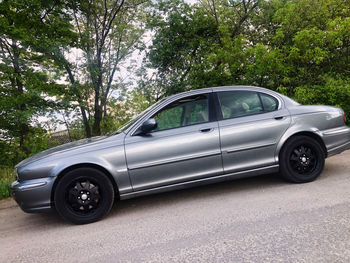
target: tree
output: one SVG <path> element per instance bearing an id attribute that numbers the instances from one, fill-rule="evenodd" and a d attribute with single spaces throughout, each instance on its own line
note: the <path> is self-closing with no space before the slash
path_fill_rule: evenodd
<path id="1" fill-rule="evenodd" d="M 180 0 L 179 1 L 161 2 L 158 7 L 159 11 L 152 21 L 151 25 L 155 32 L 155 36 L 148 55 L 150 66 L 156 69 L 160 79 L 166 79 L 167 94 L 189 89 L 236 83 L 243 83 L 247 80 L 243 76 L 242 66 L 246 63 L 245 47 L 249 41 L 241 35 L 249 29 L 251 17 L 255 14 L 259 1 L 234 1 L 202 1 L 197 5 L 191 6 Z"/>
<path id="2" fill-rule="evenodd" d="M 40 126 L 35 127 L 32 125 L 34 120 L 38 115 L 42 114 L 55 107 L 56 103 L 47 96 L 55 93 L 60 86 L 56 84 L 50 75 L 53 70 L 49 61 L 36 51 L 35 46 L 47 35 L 39 27 L 42 21 L 50 21 L 51 27 L 58 27 L 63 25 L 69 28 L 69 24 L 62 22 L 59 11 L 61 7 L 54 1 L 2 1 L 0 4 L 0 80 L 1 84 L 0 89 L 0 114 L 1 140 L 9 142 L 8 148 L 12 145 L 17 146 L 18 140 L 19 150 L 15 150 L 12 157 L 14 161 L 18 160 L 33 152 L 30 142 L 36 139 L 36 133 L 43 133 Z"/>
<path id="3" fill-rule="evenodd" d="M 161 2 L 151 24 L 155 33 L 153 42 L 148 53 L 149 67 L 156 72 L 158 81 L 163 84 L 165 95 L 184 90 L 213 86 L 240 84 L 261 86 L 280 91 L 301 100 L 300 94 L 305 94 L 306 89 L 311 94 L 301 101 L 308 103 L 322 103 L 334 105 L 345 105 L 341 100 L 348 98 L 347 90 L 349 78 L 350 20 L 350 1 L 324 0 L 278 0 L 266 1 L 260 0 L 220 1 L 203 0 L 191 7 L 181 0 L 168 2 Z M 325 100 L 320 94 L 329 94 L 325 91 L 336 90 L 339 96 L 327 96 L 334 99 Z M 340 83 L 344 87 L 339 89 L 334 86 Z"/>
<path id="4" fill-rule="evenodd" d="M 34 147 L 33 143 L 38 141 L 36 134 L 41 138 L 46 139 L 41 125 L 35 122 L 35 118 L 58 109 L 74 112 L 79 109 L 87 138 L 88 137 L 101 134 L 101 126 L 108 132 L 107 122 L 102 122 L 104 118 L 110 119 L 108 110 L 113 108 L 111 97 L 112 92 L 119 89 L 124 85 L 119 72 L 125 60 L 141 43 L 144 26 L 146 1 L 138 0 L 98 0 L 94 1 L 88 0 L 77 1 L 67 0 L 36 0 L 22 1 L 18 0 L 10 1 L 5 1 L 0 2 L 0 79 L 1 83 L 0 92 L 0 115 L 1 143 L 13 152 L 15 162 L 37 151 L 41 147 Z M 79 58 L 75 59 L 71 53 L 77 53 Z M 20 151 L 16 149 L 18 143 Z"/>
<path id="5" fill-rule="evenodd" d="M 63 52 L 64 48 L 58 48 L 55 54 L 55 59 L 56 63 L 66 70 L 67 75 L 70 82 L 68 96 L 63 96 L 69 101 L 76 101 L 80 108 L 87 137 L 101 134 L 101 124 L 103 120 L 108 114 L 108 100 L 113 90 L 117 90 L 122 81 L 120 77 L 116 76 L 124 60 L 134 51 L 136 47 L 142 43 L 141 38 L 144 31 L 143 27 L 144 13 L 142 9 L 147 1 L 143 0 L 132 0 L 128 1 L 120 0 L 99 0 L 97 1 L 83 0 L 78 2 L 74 1 L 68 1 L 68 7 L 67 12 L 72 17 L 74 29 L 78 36 L 77 42 L 74 46 L 81 55 L 80 61 L 75 64 L 70 62 L 69 53 Z"/>
<path id="6" fill-rule="evenodd" d="M 275 49 L 280 51 L 285 59 L 284 62 L 288 67 L 289 88 L 293 89 L 299 86 L 320 84 L 324 85 L 324 76 L 335 78 L 342 78 L 347 77 L 349 73 L 350 57 L 349 49 L 350 45 L 350 10 L 349 12 L 350 4 L 348 1 L 338 1 L 334 0 L 318 1 L 295 0 L 289 1 L 275 13 L 274 20 L 280 25 L 270 43 Z"/>

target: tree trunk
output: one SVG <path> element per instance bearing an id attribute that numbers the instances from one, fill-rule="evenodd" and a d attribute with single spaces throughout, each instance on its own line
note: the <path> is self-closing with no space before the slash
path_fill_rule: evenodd
<path id="1" fill-rule="evenodd" d="M 20 57 L 20 52 L 17 45 L 16 45 L 15 41 L 12 40 L 12 45 L 13 55 L 12 62 L 14 70 L 15 76 L 14 76 L 17 89 L 18 96 L 20 96 L 24 94 L 24 90 L 23 85 L 20 78 L 21 73 L 19 57 Z M 30 148 L 29 150 L 25 145 L 24 141 L 28 138 L 29 130 L 29 125 L 27 120 L 25 119 L 20 119 L 19 122 L 19 130 L 20 144 L 19 146 L 22 152 L 23 151 L 27 156 L 30 152 Z M 24 103 L 21 103 L 16 105 L 17 110 L 21 112 L 22 113 L 26 111 L 27 107 Z"/>
<path id="2" fill-rule="evenodd" d="M 102 109 L 100 105 L 97 105 L 99 106 L 95 108 L 94 119 L 93 127 L 92 128 L 92 132 L 93 136 L 97 136 L 101 135 L 101 129 L 100 125 L 102 120 Z"/>
<path id="3" fill-rule="evenodd" d="M 91 136 L 91 130 L 90 126 L 86 113 L 86 111 L 83 105 L 82 100 L 80 95 L 79 90 L 76 90 L 76 94 L 78 99 L 79 107 L 82 115 L 83 121 L 84 126 L 85 130 L 86 137 L 90 138 Z M 75 83 L 75 79 L 70 68 L 68 64 L 67 65 L 66 63 L 65 68 L 68 74 L 71 84 L 74 85 Z"/>
<path id="4" fill-rule="evenodd" d="M 84 109 L 81 105 L 80 108 L 83 119 L 83 122 L 85 130 L 86 137 L 88 138 L 92 137 L 91 132 L 91 130 L 90 125 L 86 114 L 85 107 Z"/>
<path id="5" fill-rule="evenodd" d="M 97 59 L 96 68 L 92 68 L 97 71 L 97 78 L 95 78 L 95 72 L 90 73 L 92 77 L 92 81 L 95 82 L 95 86 L 94 90 L 95 90 L 94 112 L 94 121 L 92 129 L 93 136 L 97 136 L 101 135 L 101 122 L 103 118 L 103 104 L 102 104 L 104 100 L 99 97 L 104 96 L 102 86 L 103 85 L 102 80 L 102 68 L 101 53 L 102 47 L 97 47 Z M 98 35 L 95 36 L 98 37 Z"/>

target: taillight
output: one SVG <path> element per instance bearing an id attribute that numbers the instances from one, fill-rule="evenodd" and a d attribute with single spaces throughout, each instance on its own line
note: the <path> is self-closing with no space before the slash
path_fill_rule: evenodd
<path id="1" fill-rule="evenodd" d="M 344 123 L 346 123 L 346 113 L 344 111 Z"/>

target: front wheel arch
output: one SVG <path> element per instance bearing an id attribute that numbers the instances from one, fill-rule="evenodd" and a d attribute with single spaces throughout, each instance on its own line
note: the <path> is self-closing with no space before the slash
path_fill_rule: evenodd
<path id="1" fill-rule="evenodd" d="M 51 197 L 50 202 L 51 200 L 51 205 L 54 206 L 54 196 L 57 185 L 61 178 L 69 172 L 76 169 L 81 168 L 93 168 L 98 170 L 102 172 L 108 177 L 112 184 L 113 185 L 114 193 L 115 200 L 116 200 L 120 199 L 119 190 L 118 186 L 112 175 L 104 168 L 98 165 L 89 163 L 80 163 L 82 164 L 78 164 L 67 167 L 64 169 L 57 175 L 52 188 L 51 193 Z"/>

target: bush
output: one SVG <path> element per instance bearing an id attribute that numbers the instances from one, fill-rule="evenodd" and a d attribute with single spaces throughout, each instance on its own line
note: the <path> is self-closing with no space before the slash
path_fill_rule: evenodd
<path id="1" fill-rule="evenodd" d="M 11 183 L 15 180 L 15 173 L 13 168 L 8 167 L 4 166 L 0 166 L 0 199 L 3 199 L 9 197 L 8 186 Z"/>
<path id="2" fill-rule="evenodd" d="M 348 117 L 347 120 L 348 124 L 350 124 L 350 79 L 336 79 L 329 77 L 324 77 L 324 82 L 322 85 L 300 86 L 295 89 L 295 94 L 294 99 L 302 104 L 318 104 L 334 106 L 338 107 L 343 109 Z"/>

